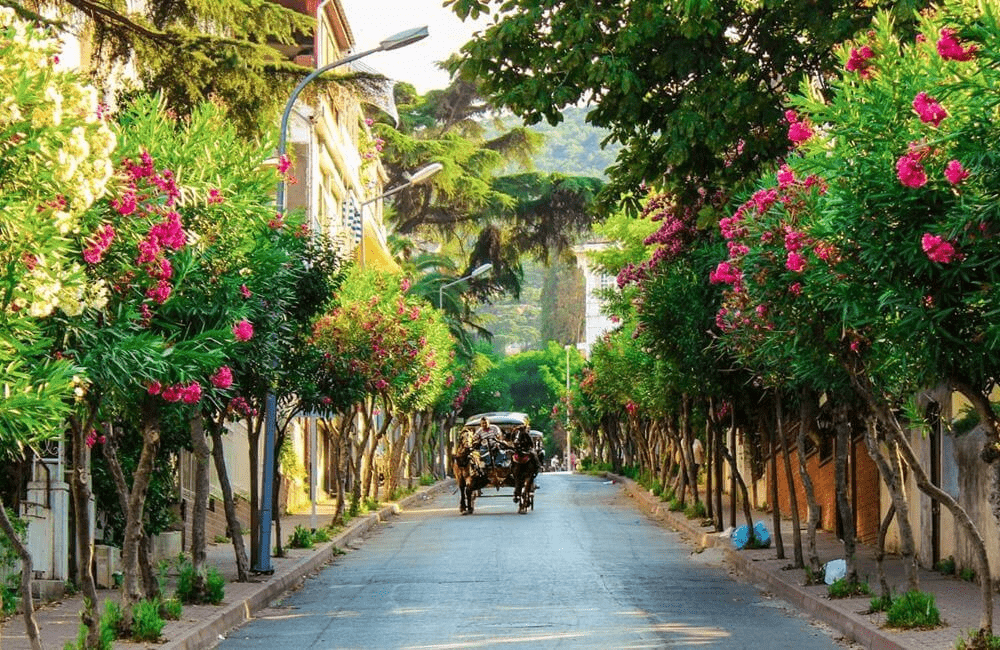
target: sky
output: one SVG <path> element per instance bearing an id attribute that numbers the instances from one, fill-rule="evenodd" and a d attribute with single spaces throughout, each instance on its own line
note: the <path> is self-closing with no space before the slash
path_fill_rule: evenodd
<path id="1" fill-rule="evenodd" d="M 463 22 L 450 10 L 442 6 L 443 0 L 341 0 L 355 39 L 355 51 L 362 51 L 377 46 L 379 42 L 390 36 L 408 29 L 427 25 L 430 35 L 421 41 L 393 51 L 376 53 L 364 58 L 365 63 L 390 78 L 411 83 L 421 95 L 430 90 L 446 88 L 449 75 L 435 65 L 457 50 L 471 37 L 472 33 L 486 24 L 482 18 L 477 24 L 470 20 Z"/>

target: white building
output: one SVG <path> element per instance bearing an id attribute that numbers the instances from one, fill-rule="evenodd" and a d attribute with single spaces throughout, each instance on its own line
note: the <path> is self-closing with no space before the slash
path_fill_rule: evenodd
<path id="1" fill-rule="evenodd" d="M 603 311 L 604 304 L 599 294 L 602 290 L 616 287 L 616 278 L 597 269 L 591 257 L 593 253 L 605 250 L 611 243 L 607 241 L 594 241 L 573 247 L 572 251 L 576 256 L 578 266 L 583 272 L 585 280 L 585 307 L 584 340 L 578 343 L 577 347 L 585 357 L 589 358 L 591 349 L 604 333 L 617 327 Z"/>

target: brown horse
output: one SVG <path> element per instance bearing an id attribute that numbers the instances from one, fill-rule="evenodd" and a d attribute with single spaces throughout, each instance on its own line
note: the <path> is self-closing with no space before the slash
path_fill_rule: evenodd
<path id="1" fill-rule="evenodd" d="M 533 509 L 534 480 L 540 469 L 541 465 L 534 447 L 534 443 L 526 427 L 521 427 L 515 431 L 513 443 L 512 470 L 514 485 L 514 502 L 519 504 L 518 514 L 525 514 L 529 508 Z"/>
<path id="2" fill-rule="evenodd" d="M 474 510 L 474 502 L 478 491 L 488 485 L 489 481 L 477 461 L 473 456 L 475 448 L 475 433 L 466 430 L 462 435 L 456 448 L 453 453 L 453 470 L 460 495 L 460 514 L 472 514 Z"/>

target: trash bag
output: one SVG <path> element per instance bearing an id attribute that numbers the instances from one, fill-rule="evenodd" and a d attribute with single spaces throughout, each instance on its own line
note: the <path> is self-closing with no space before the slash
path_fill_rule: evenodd
<path id="1" fill-rule="evenodd" d="M 771 534 L 762 522 L 758 522 L 754 527 L 754 533 L 755 539 L 754 544 L 754 548 L 766 548 L 770 547 L 771 541 Z M 731 538 L 733 545 L 736 550 L 743 550 L 749 542 L 749 528 L 745 525 L 741 525 L 732 532 Z"/>
<path id="2" fill-rule="evenodd" d="M 824 567 L 825 572 L 824 583 L 830 585 L 846 576 L 846 561 L 842 559 L 828 561 Z"/>

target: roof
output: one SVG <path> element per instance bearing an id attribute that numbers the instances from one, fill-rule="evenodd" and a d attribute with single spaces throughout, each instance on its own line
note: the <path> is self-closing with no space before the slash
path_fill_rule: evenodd
<path id="1" fill-rule="evenodd" d="M 477 424 L 484 416 L 488 420 L 490 424 L 503 425 L 522 425 L 528 423 L 528 415 L 524 413 L 503 411 L 504 412 L 487 412 L 474 415 L 466 419 L 465 425 L 471 425 Z"/>

